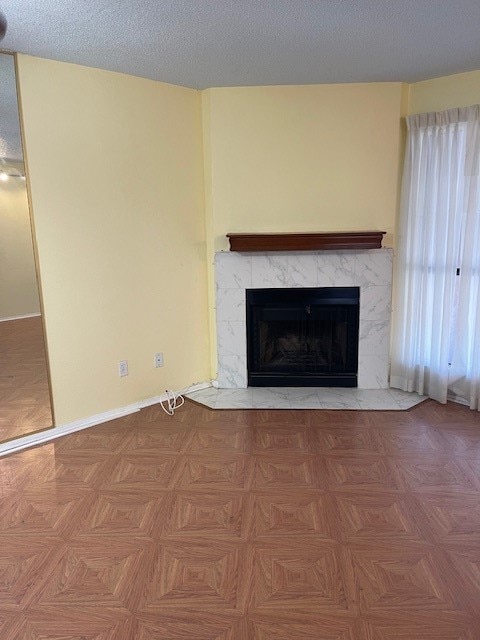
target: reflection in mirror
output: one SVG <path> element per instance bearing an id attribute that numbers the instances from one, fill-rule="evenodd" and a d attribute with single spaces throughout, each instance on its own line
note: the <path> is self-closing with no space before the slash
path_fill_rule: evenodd
<path id="1" fill-rule="evenodd" d="M 52 419 L 44 337 L 37 282 L 26 186 L 24 160 L 21 142 L 15 75 L 15 61 L 13 55 L 0 53 L 0 442 L 41 430 L 52 425 Z"/>

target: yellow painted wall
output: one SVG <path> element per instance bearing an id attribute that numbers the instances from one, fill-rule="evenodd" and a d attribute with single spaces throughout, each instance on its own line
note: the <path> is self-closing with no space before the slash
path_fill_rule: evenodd
<path id="1" fill-rule="evenodd" d="M 27 197 L 25 182 L 15 178 L 11 178 L 6 182 L 0 182 L 0 319 L 31 314 L 39 312 L 39 304 Z"/>
<path id="2" fill-rule="evenodd" d="M 115 73 L 20 55 L 18 65 L 29 175 L 39 259 L 56 420 L 57 425 L 122 406 L 209 378 L 207 305 L 201 114 L 200 94 L 196 91 Z M 116 364 L 121 358 L 129 360 L 130 376 L 119 379 Z M 153 368 L 153 353 L 163 350 L 166 364 L 162 370 Z"/>
<path id="3" fill-rule="evenodd" d="M 321 231 L 382 229 L 388 232 L 387 245 L 392 245 L 395 225 L 402 83 L 370 84 L 284 86 L 211 89 L 205 92 L 203 105 L 209 119 L 204 127 L 210 165 L 206 166 L 207 184 L 213 195 L 206 217 L 210 216 L 216 250 L 228 248 L 224 237 L 227 232 Z"/>
<path id="4" fill-rule="evenodd" d="M 463 106 L 468 106 L 480 103 L 480 70 L 475 71 L 446 76 L 420 82 L 410 85 L 410 97 L 409 112 L 411 114 L 445 110 L 451 108 Z"/>

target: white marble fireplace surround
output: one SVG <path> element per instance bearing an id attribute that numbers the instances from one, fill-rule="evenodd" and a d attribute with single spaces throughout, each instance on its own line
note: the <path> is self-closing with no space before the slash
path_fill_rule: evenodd
<path id="1" fill-rule="evenodd" d="M 369 250 L 360 250 L 301 252 L 240 253 L 236 252 L 218 252 L 215 257 L 216 314 L 218 366 L 218 388 L 242 389 L 247 387 L 246 336 L 246 289 L 266 288 L 341 287 L 360 286 L 360 315 L 358 389 L 388 389 L 391 300 L 393 250 L 388 248 Z"/>

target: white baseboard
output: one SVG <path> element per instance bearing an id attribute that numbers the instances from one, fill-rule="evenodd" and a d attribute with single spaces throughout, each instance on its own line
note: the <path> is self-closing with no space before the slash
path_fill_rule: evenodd
<path id="1" fill-rule="evenodd" d="M 18 320 L 40 316 L 42 314 L 39 312 L 34 312 L 36 313 L 27 314 L 16 316 L 6 317 L 0 318 L 0 322 L 4 322 Z"/>
<path id="2" fill-rule="evenodd" d="M 70 434 L 118 418 L 140 411 L 142 409 L 167 400 L 167 393 L 143 400 L 123 407 L 111 410 L 69 423 L 17 438 L 0 444 L 0 457 L 49 442 L 62 436 Z M 176 395 L 196 391 L 211 387 L 211 382 L 203 382 L 194 384 L 179 391 L 175 391 Z"/>

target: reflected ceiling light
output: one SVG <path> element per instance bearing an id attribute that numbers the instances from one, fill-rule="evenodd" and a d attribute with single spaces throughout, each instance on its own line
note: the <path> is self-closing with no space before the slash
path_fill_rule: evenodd
<path id="1" fill-rule="evenodd" d="M 14 178 L 19 179 L 23 181 L 26 179 L 24 173 L 23 173 L 15 167 L 10 166 L 4 163 L 3 162 L 3 167 L 1 164 L 0 173 L 0 180 L 4 182 L 8 181 L 10 178 Z"/>

